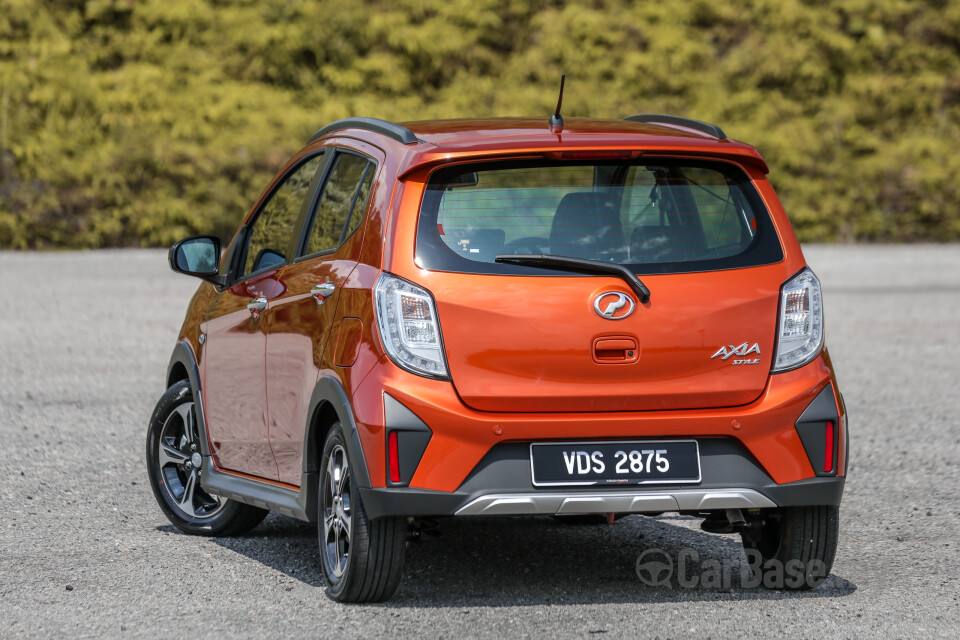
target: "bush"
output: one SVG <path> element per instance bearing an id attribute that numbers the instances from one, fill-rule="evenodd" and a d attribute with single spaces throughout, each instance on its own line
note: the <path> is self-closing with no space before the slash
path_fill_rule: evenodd
<path id="1" fill-rule="evenodd" d="M 756 145 L 769 161 L 775 184 L 802 241 L 960 240 L 960 157 L 953 147 L 960 138 L 960 2 L 909 0 L 839 0 L 832 3 L 790 0 L 631 2 L 620 0 L 581 2 L 498 0 L 295 1 L 291 0 L 0 0 L 0 248 L 162 246 L 191 233 L 229 234 L 279 166 L 323 124 L 348 115 L 369 115 L 398 121 L 445 117 L 550 114 L 561 70 L 569 73 L 563 112 L 568 116 L 619 117 L 638 112 L 668 112 L 719 123 L 730 136 Z"/>

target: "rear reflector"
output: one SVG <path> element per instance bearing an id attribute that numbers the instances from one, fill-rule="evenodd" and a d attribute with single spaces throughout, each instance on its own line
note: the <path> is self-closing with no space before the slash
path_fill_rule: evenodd
<path id="1" fill-rule="evenodd" d="M 399 466 L 398 443 L 398 438 L 397 431 L 390 431 L 388 437 L 389 470 L 391 482 L 397 483 L 401 482 Z"/>
<path id="2" fill-rule="evenodd" d="M 401 482 L 399 466 L 398 441 L 397 431 L 390 431 L 388 437 L 388 449 L 389 469 L 390 481 L 396 483 Z"/>
<path id="3" fill-rule="evenodd" d="M 825 452 L 824 465 L 823 469 L 824 473 L 829 473 L 833 471 L 834 444 L 835 440 L 835 426 L 833 422 L 826 422 L 825 437 Z"/>

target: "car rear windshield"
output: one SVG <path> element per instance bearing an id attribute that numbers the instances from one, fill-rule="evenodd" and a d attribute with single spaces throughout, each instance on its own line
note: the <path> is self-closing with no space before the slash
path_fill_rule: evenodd
<path id="1" fill-rule="evenodd" d="M 628 265 L 637 273 L 673 273 L 736 268 L 779 262 L 783 257 L 781 246 L 765 208 L 747 175 L 732 163 L 691 160 L 645 158 L 637 161 L 584 163 L 520 162 L 453 166 L 436 171 L 430 179 L 420 215 L 416 253 L 418 264 L 427 269 L 462 272 L 532 274 L 532 268 L 494 262 L 498 254 L 540 254 L 570 256 Z"/>

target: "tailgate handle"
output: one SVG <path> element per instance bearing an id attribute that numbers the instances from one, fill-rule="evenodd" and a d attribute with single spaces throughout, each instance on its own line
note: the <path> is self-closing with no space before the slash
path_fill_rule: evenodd
<path id="1" fill-rule="evenodd" d="M 598 338 L 594 341 L 593 355 L 595 362 L 602 363 L 624 363 L 637 362 L 639 355 L 638 341 L 635 338 L 623 336 L 609 337 Z"/>

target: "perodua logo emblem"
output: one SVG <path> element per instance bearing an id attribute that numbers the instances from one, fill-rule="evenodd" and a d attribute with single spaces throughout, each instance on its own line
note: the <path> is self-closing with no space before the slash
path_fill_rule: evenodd
<path id="1" fill-rule="evenodd" d="M 597 314 L 604 318 L 612 320 L 621 320 L 631 315 L 635 308 L 634 300 L 629 296 L 620 292 L 605 292 L 597 296 L 594 301 L 594 308 Z"/>

